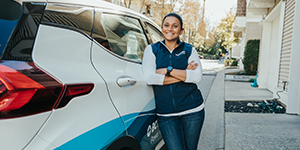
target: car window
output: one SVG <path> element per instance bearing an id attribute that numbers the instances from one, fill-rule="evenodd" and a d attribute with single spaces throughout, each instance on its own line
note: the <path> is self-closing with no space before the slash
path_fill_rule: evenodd
<path id="1" fill-rule="evenodd" d="M 95 21 L 93 28 L 92 38 L 108 50 L 111 50 L 110 46 L 108 42 L 107 38 L 102 25 L 101 23 L 101 19 L 102 15 L 100 12 L 96 11 L 95 14 L 95 19 L 94 23 Z"/>
<path id="2" fill-rule="evenodd" d="M 43 17 L 42 23 L 44 24 L 57 26 L 62 28 L 66 28 L 72 30 L 82 33 L 88 36 L 91 36 L 92 27 L 93 19 L 93 9 L 90 7 L 85 7 L 73 5 L 59 4 L 54 4 L 48 3 Z"/>
<path id="3" fill-rule="evenodd" d="M 0 8 L 0 27 L 1 25 L 0 34 L 0 51 L 2 55 L 2 60 L 13 60 L 32 61 L 32 53 L 34 42 L 37 32 L 40 21 L 45 8 L 45 5 L 42 3 L 34 3 L 36 4 L 28 3 L 21 3 L 18 1 L 11 1 L 5 0 L 0 3 L 1 7 Z"/>
<path id="4" fill-rule="evenodd" d="M 0 10 L 1 10 L 0 17 L 0 22 L 1 26 L 0 31 L 0 52 L 2 55 L 2 50 L 3 50 L 9 38 L 13 31 L 13 30 L 18 22 L 19 19 L 22 14 L 22 4 L 12 0 L 3 0 L 5 1 L 1 1 Z"/>
<path id="5" fill-rule="evenodd" d="M 159 42 L 157 41 L 162 41 L 163 39 L 163 37 L 160 31 L 159 32 L 156 28 L 149 24 L 147 24 L 148 29 L 153 42 L 154 43 Z"/>
<path id="6" fill-rule="evenodd" d="M 133 18 L 125 16 L 121 16 L 108 14 L 104 14 L 101 18 L 102 25 L 106 34 L 107 40 L 105 44 L 107 44 L 108 49 L 120 56 L 136 61 L 141 62 L 143 56 L 143 52 L 145 48 L 148 44 L 143 30 L 138 19 Z"/>

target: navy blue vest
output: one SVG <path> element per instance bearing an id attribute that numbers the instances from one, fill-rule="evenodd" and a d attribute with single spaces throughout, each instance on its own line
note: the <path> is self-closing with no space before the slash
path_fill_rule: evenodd
<path id="1" fill-rule="evenodd" d="M 157 113 L 162 114 L 176 113 L 191 109 L 196 107 L 202 104 L 203 100 L 202 95 L 196 84 L 192 83 L 178 82 L 173 84 L 167 85 L 153 85 L 154 92 L 156 104 L 156 109 Z M 170 53 L 166 46 L 162 42 L 158 42 L 151 45 L 153 53 L 156 57 L 156 69 L 162 68 L 166 68 L 171 65 L 175 69 L 180 69 L 185 70 L 188 65 L 188 59 L 191 54 L 192 50 L 192 45 L 184 42 L 179 42 L 179 46 L 174 49 L 172 53 Z"/>

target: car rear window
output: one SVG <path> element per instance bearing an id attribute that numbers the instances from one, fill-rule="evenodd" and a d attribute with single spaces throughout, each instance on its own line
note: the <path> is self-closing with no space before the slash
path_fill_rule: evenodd
<path id="1" fill-rule="evenodd" d="M 8 40 L 20 17 L 22 12 L 22 5 L 19 3 L 15 1 L 9 0 L 1 0 L 0 3 L 0 43 L 0 52 L 2 53 L 3 50 Z"/>
<path id="2" fill-rule="evenodd" d="M 32 61 L 32 50 L 38 27 L 40 23 L 42 15 L 44 11 L 45 5 L 44 3 L 20 3 L 19 1 L 5 0 L 0 0 L 0 26 L 1 24 L 0 31 L 0 41 L 1 47 L 0 45 L 1 59 L 4 60 L 13 60 Z"/>

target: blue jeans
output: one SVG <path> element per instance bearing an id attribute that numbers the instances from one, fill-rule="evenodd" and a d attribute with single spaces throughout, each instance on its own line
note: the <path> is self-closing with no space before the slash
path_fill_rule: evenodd
<path id="1" fill-rule="evenodd" d="M 197 150 L 197 146 L 199 141 L 200 135 L 200 134 L 204 120 L 204 118 L 205 114 L 204 109 L 199 112 L 194 113 L 181 116 L 168 117 L 158 116 L 158 121 L 159 127 L 168 150 Z"/>

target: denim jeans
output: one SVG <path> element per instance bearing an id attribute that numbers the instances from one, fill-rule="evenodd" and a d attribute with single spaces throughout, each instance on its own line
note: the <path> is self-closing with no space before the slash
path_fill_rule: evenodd
<path id="1" fill-rule="evenodd" d="M 200 134 L 204 120 L 205 113 L 203 108 L 201 111 L 194 113 L 181 116 L 176 116 L 168 117 L 158 116 L 158 121 L 159 127 L 168 150 L 197 150 L 197 146 L 199 141 Z"/>

